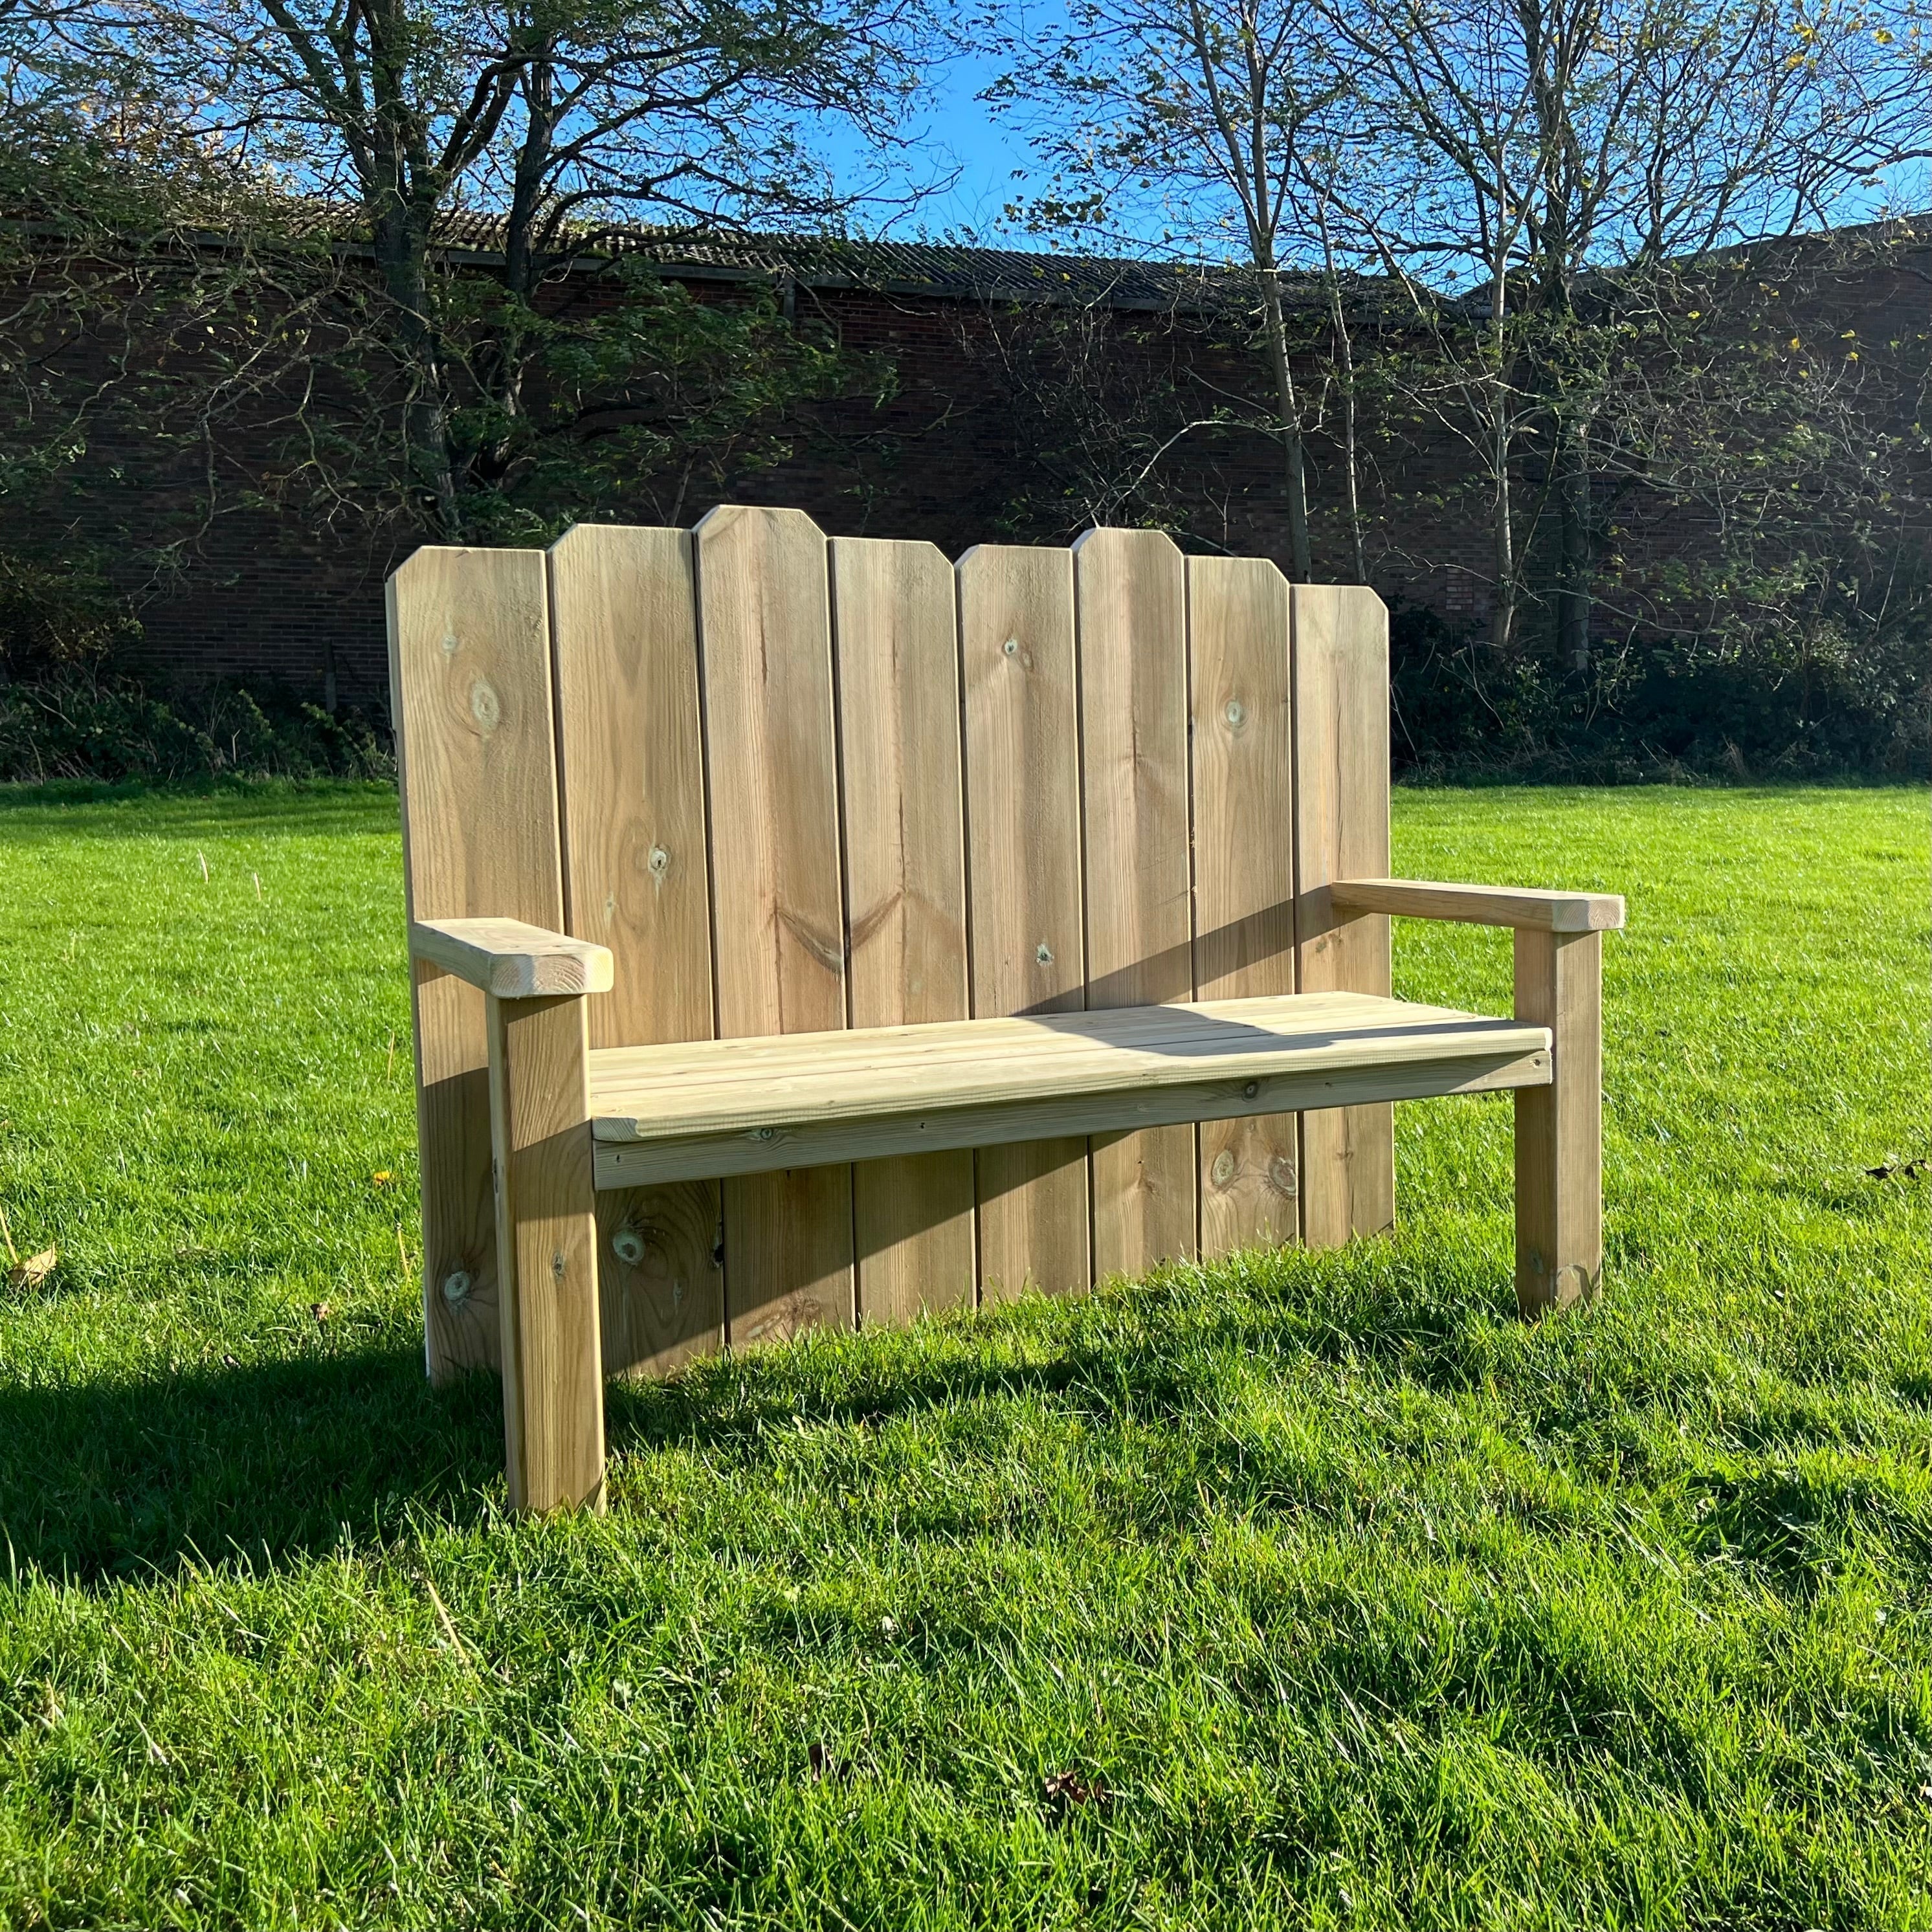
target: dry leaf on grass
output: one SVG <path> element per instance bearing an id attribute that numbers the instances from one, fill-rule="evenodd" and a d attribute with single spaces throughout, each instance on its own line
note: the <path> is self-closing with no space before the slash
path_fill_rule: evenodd
<path id="1" fill-rule="evenodd" d="M 15 1263 L 8 1274 L 8 1285 L 14 1288 L 29 1288 L 40 1286 L 53 1271 L 58 1258 L 57 1249 L 51 1247 Z"/>
<path id="2" fill-rule="evenodd" d="M 1077 1771 L 1068 1770 L 1049 1775 L 1044 1781 L 1044 1797 L 1057 1816 L 1064 1817 L 1075 1807 L 1090 1804 L 1103 1808 L 1109 1803 L 1111 1796 L 1102 1780 L 1096 1776 L 1090 1780 Z"/>
<path id="3" fill-rule="evenodd" d="M 1867 1175 L 1877 1180 L 1900 1178 L 1909 1180 L 1918 1179 L 1932 1170 L 1932 1161 L 1924 1158 L 1911 1158 L 1901 1162 L 1895 1154 L 1887 1154 L 1882 1164 L 1864 1170 Z"/>

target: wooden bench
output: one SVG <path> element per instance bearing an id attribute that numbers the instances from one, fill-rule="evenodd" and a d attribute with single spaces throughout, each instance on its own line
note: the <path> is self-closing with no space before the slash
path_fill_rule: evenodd
<path id="1" fill-rule="evenodd" d="M 1391 1102 L 1454 1093 L 1515 1089 L 1518 1296 L 1530 1312 L 1594 1292 L 1600 1275 L 1600 932 L 1622 923 L 1617 898 L 1390 880 L 1386 614 L 1366 590 L 1290 585 L 1265 561 L 1185 556 L 1160 533 L 1099 530 L 1067 550 L 981 546 L 953 566 L 929 544 L 826 538 L 800 512 L 728 507 L 685 530 L 577 526 L 549 550 L 419 550 L 388 586 L 417 1045 L 428 1364 L 433 1378 L 501 1366 L 512 1503 L 529 1509 L 602 1502 L 604 1376 L 664 1372 L 704 1351 L 1048 1290 L 1259 1243 L 1334 1244 L 1394 1222 Z M 1516 928 L 1515 1017 L 1500 1020 L 1390 998 L 1390 914 Z"/>

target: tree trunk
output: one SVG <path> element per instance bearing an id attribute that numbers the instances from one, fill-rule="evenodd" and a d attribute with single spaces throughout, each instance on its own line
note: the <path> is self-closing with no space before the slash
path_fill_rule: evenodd
<path id="1" fill-rule="evenodd" d="M 1593 574 L 1589 433 L 1587 424 L 1573 425 L 1559 443 L 1558 488 L 1562 580 L 1558 598 L 1558 646 L 1562 656 L 1574 673 L 1586 673 L 1590 664 Z"/>
<path id="2" fill-rule="evenodd" d="M 1261 274 L 1264 321 L 1277 393 L 1277 407 L 1284 456 L 1290 544 L 1291 580 L 1299 582 L 1310 581 L 1312 571 L 1304 449 L 1293 374 L 1288 353 L 1279 275 L 1271 266 L 1263 266 Z"/>
<path id="3" fill-rule="evenodd" d="M 1339 280 L 1335 277 L 1331 261 L 1329 274 L 1334 326 L 1342 376 L 1341 409 L 1346 490 L 1354 563 L 1354 581 L 1364 585 L 1368 582 L 1364 538 L 1359 494 L 1355 388 L 1352 349 Z"/>
<path id="4" fill-rule="evenodd" d="M 1495 399 L 1491 455 L 1494 487 L 1492 531 L 1496 586 L 1490 627 L 1490 643 L 1498 656 L 1508 653 L 1514 641 L 1516 602 L 1516 566 L 1514 543 L 1513 508 L 1509 466 L 1510 453 L 1507 401 L 1499 388 Z"/>
<path id="5" fill-rule="evenodd" d="M 403 415 L 410 472 L 420 489 L 431 532 L 448 543 L 464 541 L 464 524 L 451 447 L 444 380 L 437 336 L 430 312 L 427 262 L 430 210 L 414 208 L 398 190 L 386 196 L 374 224 L 376 253 L 386 294 L 394 307 L 408 388 Z"/>

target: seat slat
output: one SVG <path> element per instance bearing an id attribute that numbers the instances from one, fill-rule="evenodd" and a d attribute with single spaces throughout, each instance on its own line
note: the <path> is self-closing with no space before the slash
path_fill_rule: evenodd
<path id="1" fill-rule="evenodd" d="M 818 1042 L 836 1039 L 837 1052 L 860 1064 L 876 1051 L 883 1063 L 930 1066 L 934 1072 L 994 1054 L 1085 1054 L 1096 1039 L 1110 1046 L 1167 1049 L 1178 1043 L 1232 1036 L 1232 1027 L 1211 1036 L 1203 1033 L 1201 1014 L 1301 1035 L 1372 1029 L 1391 1019 L 1459 1022 L 1480 1017 L 1454 1010 L 1359 994 L 1330 993 L 1262 1000 L 1190 1003 L 1104 1011 L 997 1018 L 958 1024 L 910 1025 L 863 1029 L 852 1036 L 812 1034 L 760 1037 L 604 1050 L 593 1056 L 593 1088 L 615 1092 L 634 1082 L 688 1075 L 719 1082 L 765 1080 L 777 1069 L 815 1059 Z"/>
<path id="2" fill-rule="evenodd" d="M 698 1173 L 751 1173 L 929 1149 L 1012 1144 L 1083 1120 L 1121 1132 L 1250 1113 L 1384 1102 L 1401 1098 L 1547 1084 L 1551 1075 L 1547 1029 L 1391 1000 L 1356 1000 L 1346 1017 L 1334 1001 L 1288 998 L 1160 1007 L 1161 1024 L 1150 1030 L 1140 1010 L 792 1036 L 792 1064 L 767 1063 L 759 1078 L 712 1076 L 718 1049 L 666 1048 L 593 1056 L 591 1076 L 598 1186 L 608 1187 Z"/>
<path id="3" fill-rule="evenodd" d="M 1237 1082 L 1290 1071 L 1323 1073 L 1400 1062 L 1531 1054 L 1548 1048 L 1546 1029 L 1453 1010 L 1361 996 L 1290 997 L 792 1036 L 764 1042 L 755 1060 L 730 1054 L 730 1042 L 676 1045 L 593 1053 L 590 1072 L 594 1133 L 600 1141 L 642 1142 L 784 1124 L 803 1118 L 859 1119 L 891 1111 L 970 1106 L 1056 1095 L 1095 1094 L 1198 1082 Z"/>

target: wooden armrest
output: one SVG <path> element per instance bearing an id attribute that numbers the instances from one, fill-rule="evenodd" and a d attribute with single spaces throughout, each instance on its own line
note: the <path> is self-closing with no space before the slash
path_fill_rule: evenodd
<path id="1" fill-rule="evenodd" d="M 1331 904 L 1338 909 L 1361 913 L 1380 913 L 1566 933 L 1622 929 L 1624 923 L 1624 902 L 1618 895 L 1578 892 L 1550 892 L 1513 888 L 1386 879 L 1338 880 L 1330 887 Z"/>
<path id="2" fill-rule="evenodd" d="M 608 949 L 515 920 L 494 918 L 412 922 L 410 937 L 411 957 L 424 961 L 502 1000 L 561 996 L 609 991 L 613 984 L 614 958 Z"/>

